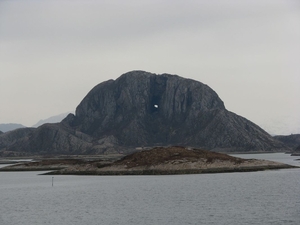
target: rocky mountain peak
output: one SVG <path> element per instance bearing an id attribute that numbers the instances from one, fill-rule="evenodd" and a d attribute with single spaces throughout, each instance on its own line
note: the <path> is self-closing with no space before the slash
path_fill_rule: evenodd
<path id="1" fill-rule="evenodd" d="M 218 109 L 223 111 L 225 108 L 223 102 L 213 90 L 200 82 L 173 75 L 166 74 L 158 75 L 142 71 L 134 71 L 124 74 L 114 81 L 111 80 L 100 84 L 93 88 L 79 105 L 76 110 L 75 122 L 76 128 L 83 132 L 96 137 L 100 137 L 104 135 L 115 135 L 124 145 L 147 145 L 151 143 L 166 143 L 177 135 L 171 135 L 186 126 L 193 126 L 196 120 L 201 117 L 203 113 Z"/>

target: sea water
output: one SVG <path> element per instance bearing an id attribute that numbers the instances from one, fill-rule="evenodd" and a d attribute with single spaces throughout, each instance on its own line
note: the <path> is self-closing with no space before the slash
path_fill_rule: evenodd
<path id="1" fill-rule="evenodd" d="M 40 172 L 0 172 L 0 225 L 39 225 L 43 224 L 64 225 L 81 225 L 85 224 L 94 225 L 104 224 L 118 225 L 152 224 L 167 225 L 199 224 L 238 225 L 245 224 L 300 225 L 300 169 L 286 169 L 255 172 L 187 175 L 137 176 L 42 176 Z M 294 161 L 295 158 L 279 153 L 277 154 L 251 155 L 237 155 L 248 158 L 257 158 L 262 157 L 266 159 L 277 158 L 277 161 L 283 161 L 298 165 L 300 161 Z"/>

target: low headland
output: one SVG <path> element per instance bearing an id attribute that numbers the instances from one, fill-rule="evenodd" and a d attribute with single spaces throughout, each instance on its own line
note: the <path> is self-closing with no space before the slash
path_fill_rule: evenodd
<path id="1" fill-rule="evenodd" d="M 156 147 L 150 150 L 140 151 L 116 160 L 112 158 L 108 159 L 46 159 L 36 162 L 28 162 L 9 166 L 0 169 L 0 171 L 48 171 L 52 171 L 45 174 L 54 175 L 160 175 L 183 174 L 219 173 L 230 172 L 243 172 L 258 171 L 276 169 L 299 168 L 291 165 L 266 160 L 250 159 L 244 159 L 231 156 L 222 153 L 218 153 L 200 149 L 188 148 L 177 146 L 171 147 Z"/>

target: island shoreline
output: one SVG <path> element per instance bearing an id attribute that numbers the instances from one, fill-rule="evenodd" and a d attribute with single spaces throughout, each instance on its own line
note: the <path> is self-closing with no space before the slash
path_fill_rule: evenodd
<path id="1" fill-rule="evenodd" d="M 219 168 L 197 169 L 174 170 L 142 170 L 120 171 L 62 171 L 56 170 L 58 171 L 53 171 L 40 175 L 89 175 L 108 176 L 112 176 L 135 175 L 173 175 L 196 174 L 205 174 L 222 173 L 226 173 L 249 172 L 253 172 L 270 170 L 289 169 L 295 169 L 300 167 L 285 164 L 283 165 L 278 165 L 260 166 L 256 167 L 224 168 Z"/>

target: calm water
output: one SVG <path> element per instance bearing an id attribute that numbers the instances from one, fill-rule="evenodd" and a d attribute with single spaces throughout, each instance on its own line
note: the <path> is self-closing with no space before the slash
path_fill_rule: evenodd
<path id="1" fill-rule="evenodd" d="M 145 224 L 154 225 L 213 224 L 235 225 L 248 224 L 278 225 L 287 224 L 300 225 L 300 169 L 288 169 L 271 171 L 240 173 L 160 176 L 54 176 L 54 184 L 52 188 L 52 176 L 41 176 L 36 172 L 0 172 L 0 225 L 39 225 L 43 224 L 64 225 L 82 225 L 87 224 L 92 225 L 101 224 L 110 225 Z M 299 165 L 299 161 L 295 161 L 289 155 L 281 154 L 264 154 L 262 155 L 238 155 L 242 157 L 258 158 L 263 157 L 268 159 L 277 158 L 277 160 Z"/>

